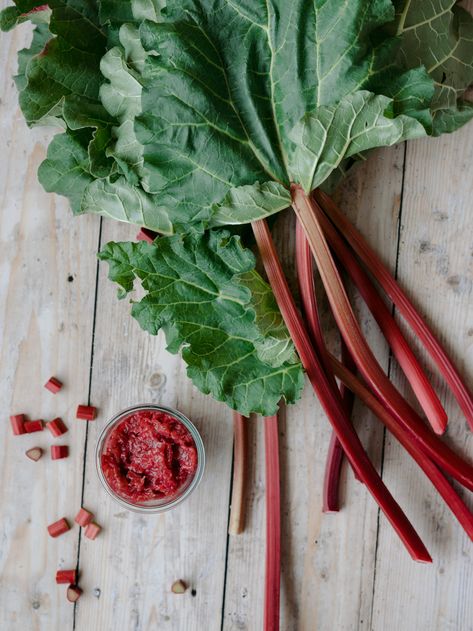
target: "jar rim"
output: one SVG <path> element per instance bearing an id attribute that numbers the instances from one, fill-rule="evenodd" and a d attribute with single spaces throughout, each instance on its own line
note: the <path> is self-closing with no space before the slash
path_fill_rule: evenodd
<path id="1" fill-rule="evenodd" d="M 137 404 L 122 410 L 109 419 L 101 431 L 97 440 L 95 452 L 96 468 L 99 479 L 106 492 L 118 503 L 123 507 L 135 512 L 144 513 L 160 513 L 168 511 L 180 504 L 192 493 L 201 481 L 205 468 L 205 450 L 201 435 L 190 419 L 177 409 L 168 406 L 157 404 Z M 159 411 L 166 413 L 174 417 L 185 426 L 193 438 L 197 452 L 197 468 L 190 483 L 168 501 L 164 501 L 158 505 L 135 504 L 116 493 L 110 486 L 102 470 L 101 457 L 106 438 L 113 427 L 133 413 L 146 410 Z"/>

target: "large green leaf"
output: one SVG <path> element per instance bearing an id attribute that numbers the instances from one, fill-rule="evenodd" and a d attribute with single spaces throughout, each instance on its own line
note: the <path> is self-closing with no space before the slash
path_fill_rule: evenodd
<path id="1" fill-rule="evenodd" d="M 426 134 L 423 126 L 414 118 L 404 115 L 392 116 L 393 101 L 389 98 L 364 91 L 358 91 L 340 100 L 338 104 L 331 106 L 321 106 L 314 113 L 306 115 L 293 131 L 291 136 L 294 141 L 294 150 L 290 158 L 291 171 L 294 180 L 300 183 L 308 192 L 324 183 L 333 171 L 338 168 L 343 160 L 351 156 L 359 154 L 378 146 L 390 146 L 406 138 L 415 138 Z"/>
<path id="2" fill-rule="evenodd" d="M 266 415 L 274 414 L 281 396 L 293 403 L 300 395 L 303 384 L 303 372 L 270 291 L 254 270 L 254 258 L 251 252 L 243 248 L 238 238 L 225 231 L 208 231 L 205 235 L 161 237 L 152 245 L 145 243 L 109 243 L 100 256 L 110 264 L 109 276 L 127 292 L 132 291 L 135 279 L 139 279 L 146 295 L 132 306 L 132 314 L 146 331 L 156 335 L 161 328 L 166 336 L 169 351 L 175 353 L 180 351 L 188 366 L 188 374 L 198 388 L 245 414 L 256 412 Z"/>
<path id="3" fill-rule="evenodd" d="M 80 213 L 96 213 L 116 220 L 148 227 L 152 230 L 164 234 L 172 234 L 174 230 L 168 214 L 167 209 L 163 208 L 158 197 L 146 193 L 141 187 L 130 184 L 125 177 L 121 176 L 117 178 L 97 179 L 87 184 L 82 191 L 79 206 Z"/>
<path id="4" fill-rule="evenodd" d="M 463 93 L 473 82 L 473 18 L 467 11 L 456 5 L 455 0 L 396 0 L 396 31 L 401 40 L 399 59 L 408 69 L 422 64 L 435 82 L 435 94 L 432 102 L 433 120 L 433 131 L 435 135 L 457 129 L 473 116 L 472 106 L 462 100 Z"/>
<path id="5" fill-rule="evenodd" d="M 41 164 L 38 171 L 39 180 L 47 192 L 54 192 L 68 197 L 73 213 L 79 213 L 81 209 L 81 203 L 84 192 L 89 184 L 93 182 L 94 178 L 90 170 L 88 147 L 92 139 L 92 129 L 80 129 L 76 131 L 69 130 L 65 133 L 56 135 L 48 147 L 47 157 Z"/>
<path id="6" fill-rule="evenodd" d="M 28 124 L 37 124 L 52 117 L 61 117 L 64 103 L 70 96 L 96 101 L 102 79 L 99 67 L 100 60 L 105 51 L 106 36 L 99 23 L 96 3 L 85 0 L 50 0 L 49 6 L 52 10 L 49 27 L 53 37 L 41 53 L 33 57 L 29 62 L 25 70 L 26 85 L 20 93 L 20 105 Z"/>
<path id="7" fill-rule="evenodd" d="M 163 204 L 180 208 L 191 222 L 207 213 L 210 220 L 221 204 L 225 218 L 232 214 L 232 223 L 244 222 L 280 210 L 267 183 L 271 181 L 287 188 L 295 172 L 305 182 L 312 182 L 313 164 L 293 164 L 299 154 L 293 142 L 299 142 L 300 133 L 292 131 L 303 116 L 321 117 L 336 106 L 341 124 L 338 133 L 317 136 L 317 153 L 341 151 L 332 168 L 337 166 L 354 144 L 350 131 L 354 118 L 363 121 L 371 131 L 366 147 L 360 142 L 360 149 L 388 144 L 426 133 L 416 118 L 406 121 L 389 100 L 375 102 L 386 105 L 387 115 L 372 105 L 377 95 L 367 95 L 361 88 L 374 83 L 381 95 L 383 75 L 401 91 L 409 80 L 400 81 L 405 71 L 396 73 L 387 55 L 394 47 L 393 41 L 380 42 L 377 33 L 384 23 L 394 18 L 394 7 L 389 0 L 354 0 L 350 2 L 301 0 L 265 0 L 238 2 L 223 0 L 171 0 L 167 5 L 167 24 L 144 23 L 141 28 L 143 46 L 154 55 L 148 57 L 142 99 L 142 115 L 138 118 L 137 134 L 144 147 L 145 186 L 153 193 L 159 193 Z M 258 198 L 254 215 L 248 212 L 248 188 L 257 184 L 258 189 L 249 198 Z M 430 83 L 418 101 L 419 108 L 424 111 L 432 91 Z M 391 134 L 387 133 L 387 116 L 392 117 Z M 355 102 L 361 106 L 354 117 L 351 106 Z M 323 177 L 329 177 L 331 168 L 326 168 Z M 245 198 L 241 207 L 236 202 L 241 197 Z M 270 192 L 266 199 L 262 185 Z M 336 147 L 330 146 L 336 137 Z"/>

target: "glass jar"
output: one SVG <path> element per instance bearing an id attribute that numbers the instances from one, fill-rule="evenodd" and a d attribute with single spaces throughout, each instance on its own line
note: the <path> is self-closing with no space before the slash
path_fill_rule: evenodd
<path id="1" fill-rule="evenodd" d="M 164 512 L 173 508 L 185 500 L 197 486 L 202 478 L 205 466 L 205 452 L 202 438 L 193 423 L 178 410 L 164 406 L 151 404 L 147 405 L 142 404 L 130 407 L 118 413 L 109 420 L 100 434 L 96 448 L 96 465 L 99 478 L 103 486 L 110 496 L 123 507 L 135 511 L 145 513 L 157 513 Z M 136 502 L 117 493 L 110 485 L 103 470 L 102 458 L 109 439 L 119 424 L 127 418 L 136 413 L 145 411 L 156 412 L 162 412 L 171 416 L 188 430 L 194 442 L 197 454 L 197 466 L 195 472 L 187 478 L 183 484 L 172 495 L 150 500 Z"/>

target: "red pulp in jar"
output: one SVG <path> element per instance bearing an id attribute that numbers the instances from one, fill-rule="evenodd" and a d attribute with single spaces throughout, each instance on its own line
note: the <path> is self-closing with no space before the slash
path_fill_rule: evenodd
<path id="1" fill-rule="evenodd" d="M 192 478 L 196 471 L 198 460 L 196 445 L 190 432 L 180 420 L 167 412 L 156 410 L 140 410 L 130 414 L 115 426 L 106 440 L 101 457 L 102 470 L 107 483 L 116 494 L 133 503 L 141 503 L 171 497 Z"/>

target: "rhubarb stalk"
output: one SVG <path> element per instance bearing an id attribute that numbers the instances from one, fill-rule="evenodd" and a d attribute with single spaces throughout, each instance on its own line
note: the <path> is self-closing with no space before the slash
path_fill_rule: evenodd
<path id="1" fill-rule="evenodd" d="M 413 559 L 422 562 L 431 562 L 431 558 L 420 538 L 407 518 L 384 484 L 368 457 L 354 429 L 346 415 L 338 393 L 333 390 L 319 359 L 315 352 L 301 318 L 297 310 L 279 261 L 267 224 L 263 219 L 252 223 L 253 229 L 266 272 L 282 314 L 284 320 L 293 340 L 302 363 L 314 389 L 318 396 L 351 464 L 367 487 L 410 553 Z"/>
<path id="2" fill-rule="evenodd" d="M 321 326 L 313 278 L 313 257 L 301 224 L 298 220 L 296 226 L 296 258 L 298 282 L 306 320 L 318 353 L 323 363 L 327 377 L 331 381 L 332 387 L 336 389 L 336 383 L 329 363 Z M 340 507 L 339 492 L 341 469 L 343 458 L 343 450 L 336 434 L 332 433 L 328 450 L 324 477 L 323 496 L 323 512 L 338 512 Z M 341 383 L 340 390 L 347 416 L 351 417 L 354 397 L 350 390 Z M 353 362 L 342 339 L 342 346 L 344 360 Z"/>
<path id="3" fill-rule="evenodd" d="M 248 460 L 247 456 L 248 450 L 248 419 L 237 412 L 233 412 L 234 442 L 233 477 L 230 515 L 229 524 L 229 534 L 234 535 L 240 534 L 244 531 L 245 521 L 245 511 L 244 507 L 246 486 L 246 475 L 248 467 Z"/>
<path id="4" fill-rule="evenodd" d="M 365 380 L 376 395 L 406 429 L 413 430 L 424 451 L 440 466 L 468 489 L 473 490 L 473 468 L 442 442 L 427 428 L 422 420 L 400 394 L 384 373 L 364 338 L 353 312 L 320 224 L 313 206 L 314 202 L 308 197 L 300 186 L 292 184 L 293 207 L 302 224 L 312 250 L 338 326 L 350 352 Z"/>
<path id="5" fill-rule="evenodd" d="M 277 415 L 264 418 L 266 488 L 266 567 L 265 590 L 264 621 L 264 631 L 279 631 L 280 605 L 280 482 L 278 428 Z"/>
<path id="6" fill-rule="evenodd" d="M 348 242 L 359 257 L 375 277 L 424 346 L 437 366 L 450 388 L 471 427 L 473 428 L 473 395 L 450 358 L 433 332 L 426 323 L 379 257 L 356 229 L 344 215 L 329 196 L 318 189 L 314 192 L 315 198 Z"/>
<path id="7" fill-rule="evenodd" d="M 434 431 L 439 434 L 444 434 L 447 422 L 447 415 L 433 388 L 398 325 L 384 302 L 377 292 L 368 275 L 361 266 L 355 256 L 346 245 L 334 226 L 316 205 L 315 211 L 322 227 L 326 238 L 338 258 L 356 286 L 379 326 L 401 368 L 412 388 Z"/>
<path id="8" fill-rule="evenodd" d="M 473 541 L 473 515 L 463 500 L 440 470 L 419 447 L 415 438 L 398 425 L 396 421 L 364 384 L 359 381 L 356 376 L 334 357 L 329 355 L 329 360 L 337 377 L 345 383 L 379 419 L 404 447 L 425 473 L 453 513 L 469 537 Z"/>

